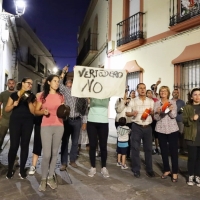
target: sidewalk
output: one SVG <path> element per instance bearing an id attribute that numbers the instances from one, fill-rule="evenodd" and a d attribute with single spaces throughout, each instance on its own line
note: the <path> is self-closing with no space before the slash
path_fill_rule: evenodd
<path id="1" fill-rule="evenodd" d="M 39 192 L 38 187 L 40 182 L 41 168 L 40 170 L 41 162 L 41 158 L 40 156 L 35 176 L 30 176 L 25 180 L 21 180 L 18 175 L 19 169 L 17 169 L 13 179 L 9 180 L 5 178 L 6 175 L 7 155 L 9 148 L 9 141 L 0 156 L 1 165 L 0 166 L 0 200 L 29 200 L 33 199 L 36 200 L 40 199 L 51 200 L 109 200 L 155 200 L 161 199 L 164 200 L 175 200 L 179 199 L 184 200 L 200 200 L 200 189 L 196 186 L 187 186 L 185 179 L 187 173 L 186 170 L 186 161 L 182 159 L 179 160 L 180 170 L 179 179 L 178 183 L 172 183 L 170 179 L 163 180 L 159 177 L 162 173 L 162 165 L 161 156 L 157 155 L 153 155 L 153 167 L 156 174 L 156 178 L 150 178 L 145 175 L 144 155 L 141 151 L 141 177 L 138 179 L 134 177 L 130 169 L 122 170 L 116 166 L 116 158 L 115 147 L 116 140 L 114 131 L 111 126 L 108 147 L 108 157 L 107 168 L 110 174 L 110 178 L 103 178 L 100 172 L 100 158 L 97 158 L 97 174 L 92 178 L 88 177 L 87 173 L 90 166 L 88 153 L 84 146 L 77 161 L 78 168 L 68 167 L 68 172 L 59 172 L 60 160 L 58 155 L 58 157 L 56 173 L 58 181 L 58 189 L 52 191 L 48 186 L 46 192 Z M 29 157 L 27 163 L 27 167 L 30 167 L 32 156 L 32 145 L 33 139 L 31 139 Z M 130 161 L 126 163 L 130 168 Z M 9 137 L 8 135 L 5 140 L 8 141 Z"/>

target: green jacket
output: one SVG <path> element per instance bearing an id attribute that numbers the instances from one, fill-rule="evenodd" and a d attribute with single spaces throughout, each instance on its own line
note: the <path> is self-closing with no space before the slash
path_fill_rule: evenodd
<path id="1" fill-rule="evenodd" d="M 197 121 L 194 121 L 193 118 L 195 113 L 193 112 L 195 112 L 193 106 L 188 104 L 189 105 L 186 105 L 183 109 L 183 114 L 182 118 L 183 116 L 184 132 L 183 130 L 184 135 L 184 139 L 188 140 L 195 141 L 195 140 L 197 133 Z"/>

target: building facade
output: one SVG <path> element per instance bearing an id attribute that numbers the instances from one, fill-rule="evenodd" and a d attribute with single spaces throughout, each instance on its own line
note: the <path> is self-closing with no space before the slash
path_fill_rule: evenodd
<path id="1" fill-rule="evenodd" d="M 9 13 L 5 12 L 0 12 L 0 92 L 1 92 L 7 89 L 6 83 L 9 78 L 13 78 L 17 82 L 21 81 L 23 77 L 30 77 L 33 81 L 33 86 L 32 91 L 35 93 L 41 91 L 42 78 L 43 78 L 53 73 L 53 69 L 56 65 L 56 64 L 52 55 L 42 43 L 34 32 L 22 17 L 17 17 Z"/>
<path id="2" fill-rule="evenodd" d="M 35 33 L 26 22 L 23 18 L 17 18 L 16 21 L 17 32 L 19 40 L 19 45 L 17 53 L 17 60 L 18 64 L 16 70 L 16 76 L 18 81 L 21 81 L 23 77 L 29 77 L 34 80 L 33 81 L 33 86 L 32 91 L 35 93 L 41 91 L 41 86 L 42 78 L 43 78 L 53 73 L 53 69 L 56 65 L 56 64 L 52 55 L 43 44 L 39 39 Z"/>
<path id="3" fill-rule="evenodd" d="M 14 78 L 14 70 L 16 66 L 16 61 L 15 63 L 16 58 L 17 40 L 15 37 L 15 28 L 14 30 L 15 22 L 14 17 L 12 14 L 5 12 L 0 12 L 0 92 L 4 91 L 7 87 L 6 84 L 8 79 L 10 78 Z M 2 2 L 1 0 L 1 4 L 2 6 Z"/>
<path id="4" fill-rule="evenodd" d="M 156 0 L 152 1 L 148 0 L 110 0 L 106 1 L 98 0 L 91 0 L 89 8 L 79 32 L 79 52 L 76 64 L 97 67 L 102 67 L 113 69 L 122 69 L 126 66 L 133 67 L 135 71 L 127 75 L 127 83 L 130 89 L 136 89 L 136 85 L 140 82 L 144 82 L 148 88 L 161 77 L 161 85 L 166 85 L 170 87 L 171 91 L 175 88 L 180 89 L 182 99 L 186 100 L 188 91 L 194 87 L 200 87 L 200 31 L 200 0 L 161 0 Z M 90 49 L 84 48 L 90 35 L 92 30 L 98 36 L 96 48 L 93 48 L 93 39 L 90 38 Z M 114 106 L 116 99 L 111 97 L 109 117 L 113 119 L 115 115 Z M 80 56 L 83 51 L 85 56 Z"/>

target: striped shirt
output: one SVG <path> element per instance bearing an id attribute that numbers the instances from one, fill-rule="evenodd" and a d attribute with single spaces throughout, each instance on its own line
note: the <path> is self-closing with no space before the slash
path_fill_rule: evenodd
<path id="1" fill-rule="evenodd" d="M 154 105 L 154 101 L 151 99 L 147 97 L 143 100 L 138 97 L 137 97 L 133 99 L 129 104 L 128 108 L 126 112 L 131 112 L 136 111 L 139 113 L 134 117 L 132 117 L 132 122 L 133 122 L 140 125 L 148 125 L 152 123 L 152 116 L 150 115 L 145 119 L 147 120 L 142 120 L 141 118 L 143 113 L 145 110 L 146 109 L 150 109 L 150 107 L 153 112 Z"/>
<path id="2" fill-rule="evenodd" d="M 69 117 L 71 118 L 75 118 L 80 116 L 82 118 L 83 122 L 83 123 L 87 123 L 87 117 L 86 115 L 82 116 L 81 115 L 80 113 L 76 111 L 76 106 L 78 98 L 78 97 L 71 96 L 71 88 L 66 87 L 62 82 L 64 80 L 61 80 L 59 86 L 60 91 L 63 95 L 65 99 L 65 104 L 69 106 L 70 108 L 70 113 Z"/>

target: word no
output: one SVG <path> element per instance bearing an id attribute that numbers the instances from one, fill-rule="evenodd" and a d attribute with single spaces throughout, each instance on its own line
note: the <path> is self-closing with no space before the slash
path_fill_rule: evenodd
<path id="1" fill-rule="evenodd" d="M 85 85 L 82 89 L 81 91 L 83 92 L 87 85 L 88 87 L 89 92 L 91 92 L 91 90 L 95 93 L 99 93 L 103 90 L 103 86 L 100 84 L 102 83 L 96 82 L 93 84 L 94 80 L 93 78 L 91 81 L 88 79 L 86 84 Z"/>

